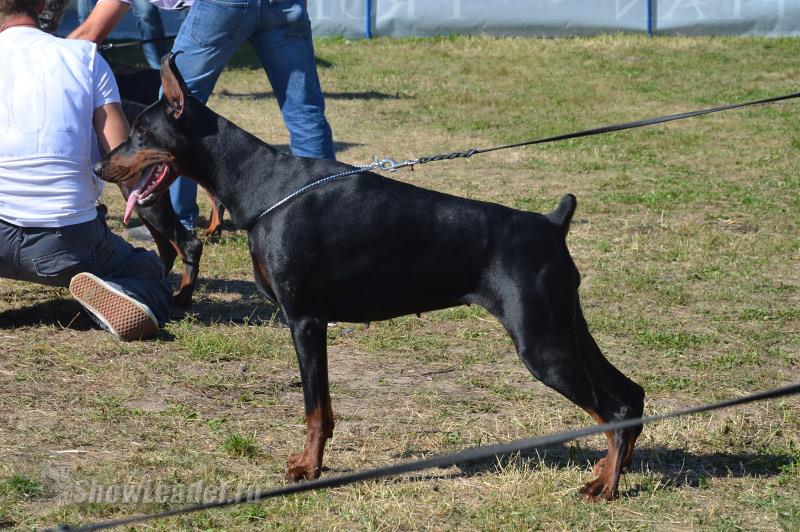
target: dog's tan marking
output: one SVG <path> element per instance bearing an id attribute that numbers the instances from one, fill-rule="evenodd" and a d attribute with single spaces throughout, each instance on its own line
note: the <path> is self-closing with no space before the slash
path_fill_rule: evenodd
<path id="1" fill-rule="evenodd" d="M 147 168 L 155 164 L 162 163 L 167 165 L 173 170 L 176 166 L 176 162 L 172 154 L 166 150 L 156 149 L 141 149 L 136 151 L 133 155 L 127 157 L 118 153 L 113 154 L 108 160 L 105 166 L 102 178 L 106 181 L 114 183 L 118 183 L 130 181 L 134 179 L 139 179 L 141 173 Z M 128 184 L 131 186 L 135 185 L 135 182 Z"/>
<path id="2" fill-rule="evenodd" d="M 302 453 L 293 453 L 288 460 L 288 469 L 285 478 L 290 481 L 297 481 L 303 478 L 309 481 L 320 477 L 325 443 L 333 436 L 334 422 L 329 393 L 325 395 L 325 405 L 315 409 L 306 415 L 307 431 L 307 440 Z"/>
<path id="3" fill-rule="evenodd" d="M 209 198 L 211 206 L 211 210 L 210 219 L 208 227 L 204 230 L 203 235 L 207 237 L 215 233 L 222 225 L 222 216 L 217 206 L 217 201 L 214 195 L 206 189 L 206 192 Z"/>

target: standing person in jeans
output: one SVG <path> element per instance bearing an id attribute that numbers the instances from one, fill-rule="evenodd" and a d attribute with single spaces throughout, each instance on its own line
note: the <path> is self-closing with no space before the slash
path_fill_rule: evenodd
<path id="1" fill-rule="evenodd" d="M 197 98 L 204 102 L 208 99 L 223 69 L 234 53 L 247 41 L 252 44 L 272 86 L 286 126 L 290 134 L 290 147 L 294 155 L 318 158 L 335 158 L 331 129 L 324 115 L 325 104 L 316 68 L 310 23 L 305 0 L 194 0 L 173 44 L 173 51 L 183 51 L 176 58 L 177 65 L 188 87 Z M 82 36 L 101 43 L 124 15 L 123 0 L 101 0 L 86 22 L 69 37 Z M 173 207 L 184 225 L 193 230 L 198 213 L 196 198 L 197 185 L 194 181 L 181 177 L 170 186 Z M 172 0 L 156 0 L 162 9 Z"/>
<path id="2" fill-rule="evenodd" d="M 37 22 L 42 0 L 0 0 L 0 70 L 4 75 L 0 77 L 0 277 L 53 286 L 69 286 L 71 293 L 97 322 L 124 341 L 153 337 L 168 316 L 173 299 L 161 261 L 154 252 L 135 248 L 110 231 L 96 206 L 103 186 L 92 172 L 93 132 L 102 150 L 110 150 L 125 140 L 129 133 L 113 74 L 93 43 L 60 39 L 42 31 Z"/>
<path id="3" fill-rule="evenodd" d="M 131 6 L 142 40 L 155 42 L 143 42 L 142 47 L 143 53 L 149 66 L 154 69 L 160 69 L 160 59 L 170 50 L 164 38 L 165 32 L 162 20 L 158 8 L 148 0 L 132 0 Z M 96 0 L 78 0 L 76 5 L 78 21 L 80 25 L 85 21 L 95 5 Z"/>

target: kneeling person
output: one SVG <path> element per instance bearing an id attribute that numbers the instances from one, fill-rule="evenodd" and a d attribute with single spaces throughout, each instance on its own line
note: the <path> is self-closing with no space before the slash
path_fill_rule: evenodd
<path id="1" fill-rule="evenodd" d="M 134 247 L 110 231 L 96 205 L 103 186 L 91 171 L 94 135 L 102 151 L 111 150 L 128 136 L 128 125 L 121 108 L 119 94 L 112 72 L 92 42 L 56 38 L 40 30 L 36 19 L 43 3 L 39 0 L 0 0 L 0 177 L 0 277 L 54 286 L 69 286 L 71 293 L 97 322 L 124 341 L 153 337 L 169 315 L 173 297 L 159 257 L 151 251 Z"/>

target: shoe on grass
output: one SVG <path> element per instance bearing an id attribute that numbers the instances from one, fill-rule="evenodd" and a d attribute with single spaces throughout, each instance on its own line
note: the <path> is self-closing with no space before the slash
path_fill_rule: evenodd
<path id="1" fill-rule="evenodd" d="M 139 340 L 154 337 L 159 329 L 157 321 L 147 306 L 120 291 L 91 273 L 79 273 L 71 279 L 69 289 L 71 294 L 101 326 L 123 341 Z"/>

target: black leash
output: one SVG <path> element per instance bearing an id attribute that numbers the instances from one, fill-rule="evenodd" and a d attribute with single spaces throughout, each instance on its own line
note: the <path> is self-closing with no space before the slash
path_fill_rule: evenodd
<path id="1" fill-rule="evenodd" d="M 670 413 L 620 421 L 539 437 L 469 449 L 455 453 L 316 480 L 242 494 L 234 498 L 189 506 L 155 513 L 73 527 L 63 524 L 51 531 L 85 532 L 129 525 L 206 510 L 248 503 L 303 492 L 340 487 L 345 485 L 438 467 L 447 467 L 467 462 L 479 461 L 564 443 L 577 438 L 628 428 L 663 420 L 717 410 L 759 401 L 800 394 L 800 383 L 745 396 L 689 408 Z"/>
<path id="2" fill-rule="evenodd" d="M 274 210 L 288 201 L 312 188 L 342 177 L 359 174 L 373 170 L 394 172 L 401 168 L 414 166 L 436 161 L 450 160 L 458 158 L 469 158 L 475 155 L 506 149 L 553 142 L 608 133 L 647 126 L 699 116 L 733 109 L 776 102 L 800 97 L 800 92 L 768 98 L 748 102 L 724 105 L 705 109 L 662 116 L 595 128 L 533 140 L 485 148 L 473 148 L 466 150 L 422 157 L 398 162 L 389 158 L 380 159 L 376 157 L 372 164 L 357 166 L 350 170 L 321 178 L 307 185 L 287 196 L 263 211 L 243 226 L 243 229 L 249 230 L 262 219 Z"/>
<path id="3" fill-rule="evenodd" d="M 436 161 L 447 160 L 458 158 L 468 158 L 474 155 L 500 150 L 559 141 L 642 127 L 704 115 L 733 109 L 776 102 L 800 97 L 800 92 L 768 98 L 748 102 L 724 105 L 711 108 L 662 116 L 606 126 L 538 139 L 486 148 L 474 148 L 463 151 L 459 151 L 407 160 L 402 162 L 395 162 L 390 159 L 384 159 L 385 165 L 379 169 L 383 170 L 394 171 L 400 168 Z"/>
<path id="4" fill-rule="evenodd" d="M 141 40 L 128 41 L 120 43 L 116 43 L 110 42 L 102 44 L 99 48 L 101 51 L 105 51 L 118 48 L 124 48 L 128 47 L 139 46 L 145 44 L 164 41 L 174 39 L 177 35 L 172 35 L 170 36 Z"/>

